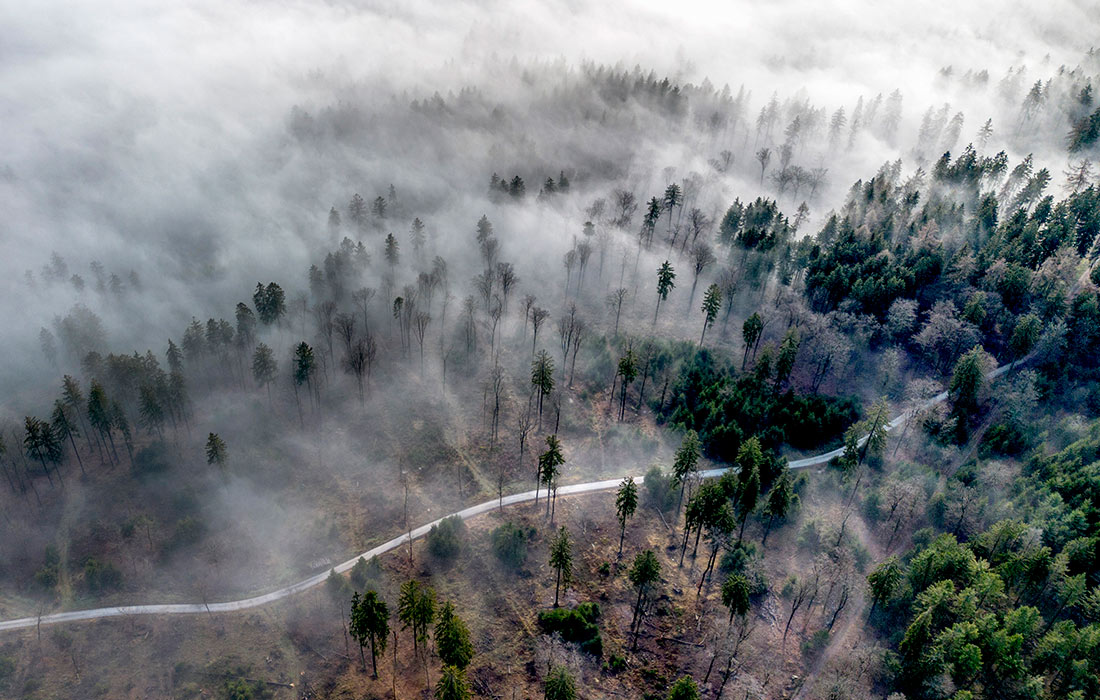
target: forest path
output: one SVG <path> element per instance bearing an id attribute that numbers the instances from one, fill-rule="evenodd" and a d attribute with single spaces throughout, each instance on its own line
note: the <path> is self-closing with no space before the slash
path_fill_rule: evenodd
<path id="1" fill-rule="evenodd" d="M 0 621 L 0 632 L 54 624 L 139 615 L 171 615 L 234 612 L 266 605 L 321 585 L 331 573 L 327 570 L 285 587 L 257 596 L 225 602 L 130 605 L 71 611 Z M 392 551 L 409 541 L 423 537 L 444 518 L 440 518 L 393 538 L 332 568 L 339 574 L 351 569 L 360 557 L 367 559 Z M 616 489 L 626 476 L 610 479 L 562 486 L 556 492 L 560 496 Z M 800 469 L 825 464 L 844 453 L 842 448 L 821 454 L 789 461 L 790 469 Z M 499 508 L 495 498 L 442 517 L 457 516 L 465 520 Z M 506 496 L 499 503 L 501 507 L 534 501 L 536 492 L 532 490 Z M 1030 355 L 1017 362 L 999 366 L 987 374 L 987 379 L 995 378 L 1028 361 Z M 921 411 L 947 400 L 947 391 L 932 397 L 915 411 Z M 887 431 L 903 425 L 913 412 L 903 412 L 888 423 Z M 701 478 L 718 478 L 728 468 L 718 468 L 700 472 Z M 634 481 L 640 485 L 644 482 L 644 475 L 633 475 Z M 866 440 L 866 436 L 860 439 L 860 445 Z"/>

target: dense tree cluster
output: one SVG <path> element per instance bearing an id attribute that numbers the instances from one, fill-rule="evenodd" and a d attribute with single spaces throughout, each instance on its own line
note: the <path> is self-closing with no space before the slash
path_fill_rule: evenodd
<path id="1" fill-rule="evenodd" d="M 684 361 L 675 382 L 669 387 L 669 399 L 658 408 L 660 415 L 671 424 L 697 432 L 706 452 L 716 459 L 732 463 L 744 439 L 752 435 L 759 435 L 765 447 L 773 449 L 785 443 L 804 449 L 812 448 L 836 439 L 859 415 L 858 402 L 852 398 L 838 398 L 821 395 L 799 395 L 790 390 L 777 393 L 773 369 L 761 362 L 752 373 L 739 374 L 730 364 L 710 353 L 703 351 Z M 766 483 L 770 483 L 774 470 L 766 469 Z"/>

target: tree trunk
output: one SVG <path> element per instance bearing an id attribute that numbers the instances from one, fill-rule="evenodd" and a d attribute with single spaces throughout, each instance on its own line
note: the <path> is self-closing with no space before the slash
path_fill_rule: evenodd
<path id="1" fill-rule="evenodd" d="M 641 623 L 641 615 L 640 610 L 642 603 L 644 591 L 644 586 L 639 588 L 638 596 L 637 598 L 632 621 L 633 639 L 631 649 L 633 651 L 637 649 L 637 644 Z"/>
<path id="2" fill-rule="evenodd" d="M 682 566 L 686 551 L 686 545 L 690 534 L 691 528 L 685 524 L 684 535 L 681 548 L 681 556 L 679 561 L 678 566 L 682 568 Z"/>
<path id="3" fill-rule="evenodd" d="M 376 656 L 376 646 L 374 634 L 372 632 L 371 639 L 372 661 L 372 677 L 376 679 L 378 678 Z"/>

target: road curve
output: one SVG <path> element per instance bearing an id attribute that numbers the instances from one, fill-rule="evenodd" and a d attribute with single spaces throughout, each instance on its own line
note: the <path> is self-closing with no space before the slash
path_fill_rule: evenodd
<path id="1" fill-rule="evenodd" d="M 211 603 L 131 605 L 71 611 L 0 621 L 0 632 L 54 624 L 139 615 L 168 615 L 234 612 L 262 606 L 288 597 L 322 584 L 330 574 L 329 569 L 301 581 L 265 594 L 239 600 Z M 415 540 L 426 535 L 432 527 L 440 522 L 441 518 L 387 541 L 334 567 L 336 572 L 343 573 L 351 569 L 360 557 L 367 559 L 394 550 L 411 539 Z M 450 514 L 466 519 L 488 512 L 501 505 L 508 506 L 535 500 L 536 491 L 526 491 L 481 503 Z M 558 487 L 558 495 L 582 494 L 617 488 L 625 477 Z M 790 461 L 789 468 L 800 469 L 825 464 L 843 453 L 843 447 L 826 453 Z M 1000 376 L 1028 359 L 1016 363 L 1001 365 L 986 375 L 990 379 Z M 943 392 L 933 397 L 915 410 L 920 411 L 945 401 L 948 393 Z M 907 412 L 892 419 L 887 426 L 888 431 L 903 425 L 911 413 Z M 727 468 L 718 468 L 701 472 L 702 479 L 719 477 Z M 644 476 L 634 475 L 634 480 L 639 483 L 644 482 Z"/>

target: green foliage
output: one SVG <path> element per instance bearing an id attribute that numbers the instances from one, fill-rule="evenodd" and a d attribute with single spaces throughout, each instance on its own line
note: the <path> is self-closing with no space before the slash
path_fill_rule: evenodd
<path id="1" fill-rule="evenodd" d="M 923 531 L 914 535 L 914 549 L 901 558 L 884 561 L 868 577 L 872 598 L 881 609 L 876 622 L 884 629 L 897 629 L 894 686 L 912 700 L 938 698 L 945 679 L 960 691 L 958 696 L 1047 698 L 1096 697 L 1100 691 L 1100 636 L 1092 603 L 1100 573 L 1100 511 L 1100 423 L 1094 423 L 1085 437 L 1055 454 L 1034 454 L 1000 509 L 1021 517 L 1001 520 L 963 544 L 950 534 L 931 536 Z M 963 487 L 975 477 L 962 469 L 954 480 Z"/>
<path id="2" fill-rule="evenodd" d="M 993 425 L 983 434 L 979 450 L 979 455 L 984 458 L 994 454 L 1008 456 L 1019 456 L 1033 447 L 1033 435 L 1023 426 L 1016 421 L 1006 420 Z"/>
<path id="3" fill-rule="evenodd" d="M 601 657 L 603 649 L 602 638 L 597 623 L 601 613 L 599 605 L 591 602 L 584 602 L 571 609 L 561 608 L 538 612 L 538 624 L 545 634 L 560 634 L 563 640 L 578 644 L 581 650 L 596 657 Z"/>
<path id="4" fill-rule="evenodd" d="M 254 306 L 261 322 L 267 325 L 277 322 L 285 313 L 286 309 L 284 292 L 279 285 L 270 281 L 266 287 L 258 282 L 253 297 Z"/>
<path id="5" fill-rule="evenodd" d="M 313 377 L 316 371 L 316 359 L 312 348 L 306 342 L 301 342 L 296 346 L 293 361 L 293 376 L 295 387 L 311 383 Z"/>
<path id="6" fill-rule="evenodd" d="M 262 342 L 257 345 L 252 357 L 252 372 L 254 380 L 258 386 L 263 387 L 268 385 L 274 381 L 277 373 L 277 364 L 272 349 Z"/>
<path id="7" fill-rule="evenodd" d="M 427 548 L 432 555 L 442 560 L 452 560 L 460 553 L 465 545 L 467 528 L 463 520 L 458 516 L 450 516 L 441 520 L 438 524 L 431 527 L 427 537 Z"/>
<path id="8" fill-rule="evenodd" d="M 1071 152 L 1077 152 L 1089 149 L 1100 141 L 1100 107 L 1094 111 L 1075 122 L 1068 136 L 1068 147 Z"/>
<path id="9" fill-rule="evenodd" d="M 205 448 L 205 453 L 208 464 L 220 467 L 224 467 L 227 457 L 227 448 L 224 440 L 215 433 L 210 432 Z"/>
<path id="10" fill-rule="evenodd" d="M 353 590 L 347 578 L 337 573 L 335 569 L 331 569 L 325 584 L 326 591 L 332 600 L 339 603 L 342 608 L 345 601 L 352 595 Z"/>
<path id="11" fill-rule="evenodd" d="M 624 656 L 617 654 L 611 654 L 606 663 L 606 669 L 612 673 L 620 673 L 626 670 L 627 666 L 626 658 Z"/>
<path id="12" fill-rule="evenodd" d="M 114 591 L 121 588 L 123 579 L 122 572 L 113 564 L 109 562 L 103 562 L 93 557 L 89 557 L 84 563 L 84 583 L 90 593 L 97 594 Z"/>
<path id="13" fill-rule="evenodd" d="M 1015 359 L 1023 358 L 1033 349 L 1039 338 L 1042 328 L 1042 321 L 1033 313 L 1019 318 L 1013 330 L 1009 343 L 1012 356 Z"/>
<path id="14" fill-rule="evenodd" d="M 0 689 L 6 688 L 11 678 L 14 674 L 16 670 L 16 664 L 14 658 L 4 655 L 0 657 Z"/>
<path id="15" fill-rule="evenodd" d="M 657 272 L 658 278 L 657 291 L 661 301 L 667 300 L 669 294 L 675 286 L 674 280 L 676 276 L 673 268 L 667 259 L 662 263 Z"/>
<path id="16" fill-rule="evenodd" d="M 369 562 L 361 556 L 356 562 L 350 571 L 350 582 L 355 589 L 366 589 L 370 583 L 376 584 L 380 582 L 382 577 L 382 569 L 381 564 L 376 555 Z"/>
<path id="17" fill-rule="evenodd" d="M 576 687 L 574 679 L 565 666 L 557 666 L 551 671 L 546 680 L 545 685 L 545 700 L 575 700 L 576 696 Z"/>
<path id="18" fill-rule="evenodd" d="M 437 654 L 444 664 L 464 671 L 468 667 L 473 656 L 473 649 L 470 639 L 469 631 L 464 621 L 456 614 L 453 603 L 446 601 L 440 609 L 434 635 Z"/>
<path id="19" fill-rule="evenodd" d="M 737 376 L 732 368 L 725 364 L 717 364 L 713 356 L 705 350 L 683 360 L 666 404 L 656 408 L 659 418 L 678 428 L 696 431 L 707 454 L 717 460 L 733 462 L 743 439 L 750 435 L 758 435 L 763 447 L 770 452 L 785 442 L 799 449 L 815 448 L 835 440 L 859 415 L 858 401 L 854 397 L 838 398 L 817 395 L 797 396 L 792 390 L 776 395 L 769 377 L 754 373 Z M 761 469 L 762 482 L 769 485 L 779 467 L 770 462 Z"/>
<path id="20" fill-rule="evenodd" d="M 560 443 L 555 433 L 546 437 L 547 450 L 539 455 L 538 460 L 539 475 L 542 483 L 546 484 L 548 490 L 556 484 L 557 477 L 560 472 L 560 468 L 565 462 Z"/>
<path id="21" fill-rule="evenodd" d="M 964 418 L 968 418 L 977 412 L 979 405 L 979 395 L 985 381 L 984 377 L 985 371 L 984 352 L 979 346 L 972 349 L 957 361 L 953 372 L 948 391 L 952 404 L 953 413 Z"/>
<path id="22" fill-rule="evenodd" d="M 48 545 L 45 550 L 44 555 L 44 564 L 35 574 L 35 582 L 45 590 L 52 591 L 57 584 L 59 579 L 60 556 L 57 549 L 54 545 Z"/>
<path id="23" fill-rule="evenodd" d="M 659 580 L 661 569 L 660 564 L 652 550 L 646 550 L 636 555 L 627 576 L 634 587 L 642 591 Z"/>
<path id="24" fill-rule="evenodd" d="M 561 526 L 558 532 L 550 544 L 549 559 L 549 565 L 556 571 L 555 594 L 555 608 L 558 603 L 558 594 L 561 585 L 567 585 L 571 582 L 573 569 L 572 546 L 566 526 Z"/>
<path id="25" fill-rule="evenodd" d="M 414 643 L 414 650 L 426 643 L 429 628 L 435 619 L 436 611 L 435 592 L 430 586 L 421 584 L 415 580 L 410 580 L 402 584 L 398 604 L 398 618 L 402 623 L 402 629 L 412 630 Z"/>
<path id="26" fill-rule="evenodd" d="M 706 330 L 714 321 L 721 307 L 722 301 L 722 294 L 721 290 L 717 284 L 711 284 L 707 289 L 705 293 L 701 308 L 704 315 L 704 320 L 703 335 Z M 702 343 L 702 334 L 699 342 Z"/>
<path id="27" fill-rule="evenodd" d="M 694 680 L 689 676 L 683 676 L 671 685 L 667 696 L 667 700 L 699 700 L 700 696 L 698 688 Z"/>
<path id="28" fill-rule="evenodd" d="M 851 299 L 864 312 L 883 320 L 891 304 L 898 298 L 914 296 L 920 289 L 931 286 L 939 277 L 944 267 L 943 253 L 938 245 L 906 250 L 898 257 L 879 254 L 886 248 L 886 238 L 879 232 L 868 235 L 861 234 L 854 229 L 850 220 L 846 218 L 840 221 L 836 238 L 830 243 L 809 263 L 806 274 L 806 294 L 815 310 L 825 312 L 835 309 L 844 300 Z"/>
<path id="29" fill-rule="evenodd" d="M 686 481 L 689 476 L 696 471 L 700 454 L 700 446 L 697 433 L 693 430 L 687 430 L 676 453 L 672 467 L 672 475 L 676 486 L 680 485 Z"/>
<path id="30" fill-rule="evenodd" d="M 357 592 L 353 594 L 349 619 L 348 632 L 358 643 L 361 650 L 369 644 L 371 651 L 373 674 L 377 678 L 377 655 L 384 653 L 388 642 L 389 632 L 389 610 L 387 605 L 374 590 L 368 590 L 361 598 Z"/>
<path id="31" fill-rule="evenodd" d="M 533 387 L 539 391 L 540 395 L 546 395 L 552 392 L 555 384 L 553 376 L 554 366 L 553 360 L 545 350 L 540 350 L 532 362 L 531 377 L 531 383 Z"/>
<path id="32" fill-rule="evenodd" d="M 669 513 L 676 506 L 676 490 L 673 485 L 674 481 L 673 477 L 664 473 L 659 466 L 654 465 L 647 471 L 644 479 L 645 495 L 645 504 L 664 513 Z"/>
<path id="33" fill-rule="evenodd" d="M 801 651 L 804 658 L 809 662 L 811 662 L 818 657 L 828 644 L 829 638 L 829 629 L 822 628 L 816 631 L 801 643 Z"/>
<path id="34" fill-rule="evenodd" d="M 884 605 L 898 592 L 903 580 L 904 572 L 897 557 L 891 556 L 878 565 L 867 577 L 873 603 L 877 605 Z"/>
<path id="35" fill-rule="evenodd" d="M 270 698 L 271 694 L 263 683 L 259 681 L 249 681 L 242 678 L 226 680 L 224 689 L 227 700 L 261 700 L 265 698 Z"/>
<path id="36" fill-rule="evenodd" d="M 502 564 L 514 569 L 520 569 L 526 561 L 527 553 L 527 534 L 525 530 L 508 521 L 494 529 L 491 534 L 492 548 L 495 555 Z"/>
<path id="37" fill-rule="evenodd" d="M 206 532 L 206 526 L 199 520 L 191 516 L 185 516 L 176 521 L 172 535 L 164 547 L 166 553 L 196 545 L 202 540 Z"/>
<path id="38" fill-rule="evenodd" d="M 620 533 L 619 554 L 621 555 L 623 540 L 627 522 L 634 514 L 637 508 L 638 502 L 637 487 L 632 477 L 627 477 L 621 484 L 616 496 L 616 516 L 620 526 Z"/>
<path id="39" fill-rule="evenodd" d="M 452 665 L 444 665 L 434 693 L 435 700 L 469 700 L 472 696 L 463 668 L 458 668 Z"/>
<path id="40" fill-rule="evenodd" d="M 769 490 L 761 513 L 767 520 L 765 537 L 775 521 L 782 521 L 786 519 L 788 514 L 797 508 L 800 500 L 794 489 L 794 485 L 789 468 L 784 465 Z"/>
<path id="41" fill-rule="evenodd" d="M 721 591 L 722 603 L 730 612 L 729 618 L 731 622 L 734 616 L 744 616 L 750 611 L 750 585 L 748 579 L 741 573 L 730 573 L 723 583 Z"/>

